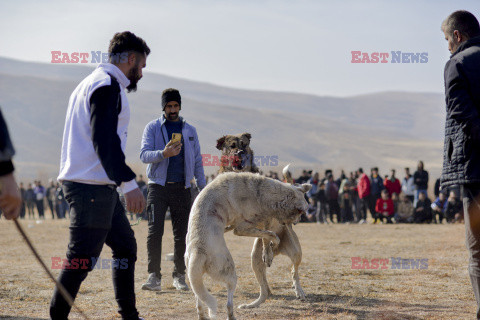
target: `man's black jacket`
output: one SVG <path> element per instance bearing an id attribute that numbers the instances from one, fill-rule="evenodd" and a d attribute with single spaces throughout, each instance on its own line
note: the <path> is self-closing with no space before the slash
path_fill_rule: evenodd
<path id="1" fill-rule="evenodd" d="M 443 169 L 441 180 L 443 187 L 455 184 L 480 184 L 480 35 L 462 43 L 446 64 L 444 73 L 445 81 L 446 116 Z"/>

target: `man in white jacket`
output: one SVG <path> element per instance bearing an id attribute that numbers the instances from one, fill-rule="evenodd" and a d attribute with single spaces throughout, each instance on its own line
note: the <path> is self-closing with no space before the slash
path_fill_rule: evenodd
<path id="1" fill-rule="evenodd" d="M 150 50 L 144 41 L 129 31 L 114 34 L 109 47 L 110 63 L 101 64 L 77 86 L 70 98 L 66 118 L 61 155 L 61 165 L 58 179 L 62 184 L 65 196 L 70 206 L 70 241 L 67 252 L 67 262 L 58 279 L 74 299 L 78 292 L 81 284 L 89 272 L 94 268 L 104 244 L 111 248 L 114 261 L 111 265 L 115 295 L 122 319 L 140 320 L 135 304 L 134 281 L 134 270 L 137 252 L 136 241 L 116 189 L 118 185 L 124 194 L 128 211 L 141 214 L 145 207 L 145 200 L 135 181 L 135 174 L 125 163 L 125 150 L 128 126 L 130 118 L 130 110 L 125 90 L 135 91 Z M 55 290 L 50 307 L 50 319 L 67 319 L 70 307 L 58 290 Z"/>

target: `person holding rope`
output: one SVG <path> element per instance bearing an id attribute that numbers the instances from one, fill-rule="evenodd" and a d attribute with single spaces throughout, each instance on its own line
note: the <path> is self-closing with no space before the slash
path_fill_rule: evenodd
<path id="1" fill-rule="evenodd" d="M 11 141 L 6 123 L 0 109 L 0 209 L 7 220 L 16 219 L 19 215 L 22 205 L 22 199 L 17 183 L 13 174 L 14 168 L 12 161 L 12 158 L 15 152 Z"/>
<path id="2" fill-rule="evenodd" d="M 146 65 L 146 60 L 150 50 L 146 42 L 129 31 L 115 34 L 109 46 L 110 63 L 102 63 L 76 87 L 70 98 L 66 118 L 61 155 L 61 164 L 58 179 L 62 184 L 65 196 L 70 208 L 70 239 L 67 252 L 68 267 L 61 271 L 58 280 L 74 300 L 83 281 L 94 267 L 105 243 L 111 248 L 114 260 L 123 263 L 121 268 L 112 263 L 112 273 L 115 296 L 122 319 L 133 320 L 140 320 L 136 305 L 134 286 L 134 270 L 137 257 L 137 246 L 135 236 L 115 188 L 120 187 L 125 197 L 127 211 L 140 214 L 145 209 L 145 199 L 136 182 L 136 175 L 125 163 L 125 150 L 130 114 L 130 110 L 125 91 L 135 91 L 137 83 L 142 77 L 142 70 Z M 60 291 L 56 287 L 50 306 L 50 319 L 67 319 L 71 307 Z M 83 262 L 78 268 L 78 260 Z"/>

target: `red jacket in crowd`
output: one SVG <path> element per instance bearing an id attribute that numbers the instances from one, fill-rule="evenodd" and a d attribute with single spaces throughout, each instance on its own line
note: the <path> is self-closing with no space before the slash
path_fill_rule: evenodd
<path id="1" fill-rule="evenodd" d="M 359 181 L 357 187 L 358 194 L 360 199 L 362 199 L 370 195 L 370 181 L 368 177 L 364 172 L 359 179 Z"/>
<path id="2" fill-rule="evenodd" d="M 392 200 L 390 199 L 385 200 L 381 198 L 379 198 L 378 200 L 377 198 L 376 206 L 375 208 L 376 212 L 383 214 L 384 212 L 388 212 L 388 216 L 393 216 L 394 214 L 394 205 Z"/>
<path id="3" fill-rule="evenodd" d="M 395 178 L 395 182 L 393 182 L 389 179 L 385 179 L 384 181 L 384 185 L 387 190 L 391 196 L 394 193 L 400 194 L 401 192 L 401 185 L 399 180 Z"/>

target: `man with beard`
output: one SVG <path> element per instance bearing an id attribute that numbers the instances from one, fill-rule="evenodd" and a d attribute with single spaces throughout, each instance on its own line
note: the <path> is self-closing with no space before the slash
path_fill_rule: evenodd
<path id="1" fill-rule="evenodd" d="M 184 257 L 186 246 L 186 237 L 191 203 L 190 182 L 195 177 L 197 186 L 201 189 L 206 185 L 199 142 L 196 129 L 179 116 L 181 108 L 181 97 L 178 90 L 170 88 L 163 91 L 162 96 L 162 105 L 164 114 L 159 118 L 152 121 L 146 126 L 143 134 L 140 157 L 143 162 L 148 164 L 147 171 L 148 180 L 147 209 L 149 224 L 147 240 L 148 262 L 148 269 L 149 277 L 141 289 L 157 291 L 161 291 L 161 275 L 160 270 L 162 243 L 165 215 L 168 208 L 170 208 L 171 218 L 174 237 L 174 258 L 173 285 L 178 290 L 188 290 L 185 280 L 185 266 Z M 181 134 L 181 141 L 172 141 L 173 134 Z"/>
<path id="2" fill-rule="evenodd" d="M 146 65 L 146 59 L 150 51 L 144 40 L 127 31 L 115 34 L 109 45 L 110 63 L 101 64 L 77 86 L 70 98 L 66 118 L 61 155 L 61 165 L 58 180 L 62 183 L 65 196 L 70 207 L 70 242 L 68 246 L 66 267 L 61 271 L 58 280 L 75 300 L 81 284 L 95 265 L 105 243 L 111 248 L 114 260 L 112 268 L 114 291 L 122 319 L 140 320 L 136 307 L 134 287 L 134 269 L 137 256 L 137 244 L 116 189 L 120 187 L 125 197 L 127 210 L 136 213 L 142 212 L 145 207 L 145 200 L 135 181 L 136 174 L 125 164 L 125 149 L 130 113 L 130 107 L 124 90 L 135 91 L 137 82 L 142 76 L 142 70 Z M 51 319 L 67 319 L 71 307 L 56 288 L 49 308 Z"/>
<path id="3" fill-rule="evenodd" d="M 480 320 L 480 175 L 480 26 L 478 20 L 472 13 L 465 11 L 456 11 L 449 15 L 442 24 L 441 28 L 448 43 L 448 48 L 451 54 L 450 60 L 446 63 L 444 72 L 446 104 L 445 136 L 443 170 L 441 180 L 442 188 L 447 188 L 457 185 L 461 186 L 464 209 L 467 247 L 469 251 L 469 270 L 470 278 L 477 304 L 477 311 L 476 318 Z"/>

